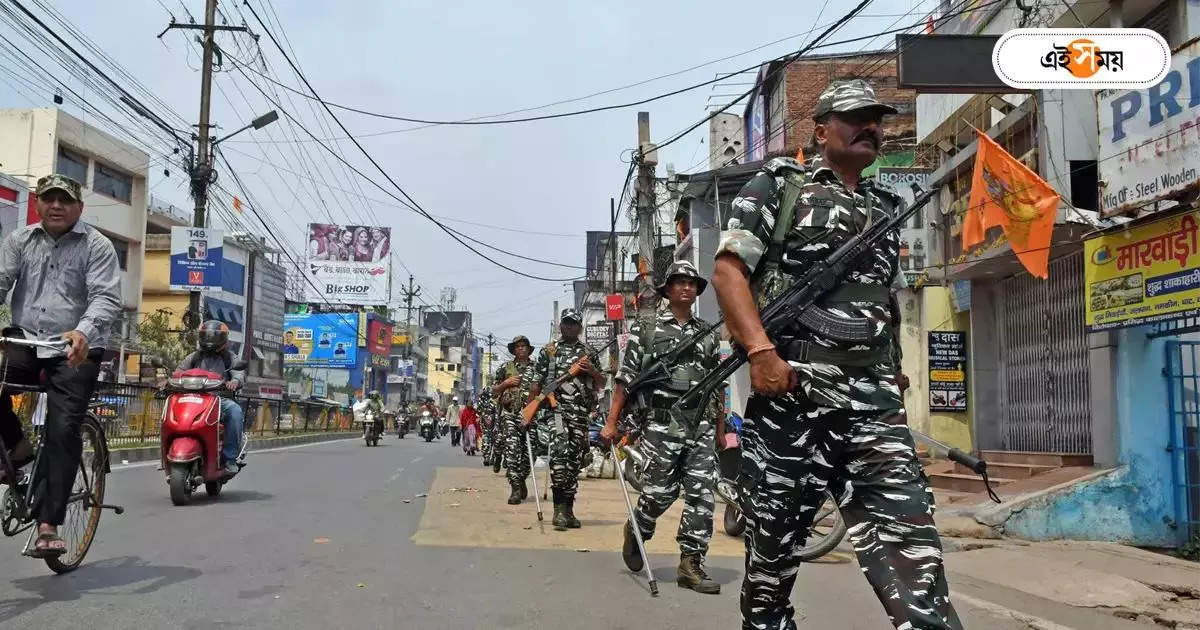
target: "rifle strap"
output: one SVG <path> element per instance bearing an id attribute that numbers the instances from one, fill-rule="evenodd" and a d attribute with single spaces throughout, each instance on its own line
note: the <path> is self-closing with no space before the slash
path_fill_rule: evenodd
<path id="1" fill-rule="evenodd" d="M 795 207 L 803 190 L 806 179 L 801 173 L 789 172 L 784 177 L 784 189 L 778 212 L 776 216 L 772 236 L 765 256 L 768 269 L 773 269 L 777 268 L 782 257 L 786 238 L 793 226 L 795 218 Z"/>

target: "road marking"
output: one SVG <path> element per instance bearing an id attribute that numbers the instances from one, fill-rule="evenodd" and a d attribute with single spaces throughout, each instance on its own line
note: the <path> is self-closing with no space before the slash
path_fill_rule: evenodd
<path id="1" fill-rule="evenodd" d="M 389 482 L 393 482 L 397 480 L 405 469 L 404 467 L 401 467 L 396 470 L 394 474 L 390 477 Z"/>
<path id="2" fill-rule="evenodd" d="M 298 449 L 321 444 L 334 444 L 339 442 L 352 441 L 358 441 L 359 437 L 347 438 L 312 442 L 301 444 L 248 451 L 248 453 L 263 453 L 285 451 Z M 159 459 L 154 459 L 145 461 L 126 464 L 112 464 L 110 469 L 114 472 L 123 470 L 147 467 L 152 466 L 159 466 L 161 463 Z"/>
<path id="3" fill-rule="evenodd" d="M 999 616 L 1009 617 L 1027 625 L 1033 630 L 1075 630 L 1074 628 L 1053 622 L 1049 620 L 1026 613 L 991 602 L 960 593 L 954 593 L 951 597 L 951 601 L 963 602 L 973 607 L 978 608 Z"/>
<path id="4" fill-rule="evenodd" d="M 414 458 L 411 463 L 415 464 L 423 459 L 423 457 L 419 456 L 415 458 Z"/>

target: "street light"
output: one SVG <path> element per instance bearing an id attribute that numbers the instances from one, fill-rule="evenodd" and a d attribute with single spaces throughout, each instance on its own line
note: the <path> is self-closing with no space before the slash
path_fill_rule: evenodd
<path id="1" fill-rule="evenodd" d="M 214 147 L 218 144 L 241 132 L 251 128 L 258 130 L 278 120 L 279 116 L 276 110 L 272 110 L 254 119 L 248 124 L 218 139 L 214 139 L 212 143 Z"/>

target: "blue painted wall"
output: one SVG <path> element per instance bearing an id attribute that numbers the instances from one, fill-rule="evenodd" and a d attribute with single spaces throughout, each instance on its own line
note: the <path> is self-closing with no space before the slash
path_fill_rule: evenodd
<path id="1" fill-rule="evenodd" d="M 1147 340 L 1148 327 L 1117 331 L 1117 438 L 1119 467 L 1109 474 L 1039 498 L 1012 515 L 1005 523 L 1005 530 L 1020 537 L 1038 540 L 1064 538 L 1115 541 L 1147 546 L 1176 546 L 1176 532 L 1167 523 L 1175 517 L 1171 496 L 1171 461 L 1165 449 L 1168 443 L 1167 388 L 1162 372 L 1165 362 L 1165 339 Z"/>

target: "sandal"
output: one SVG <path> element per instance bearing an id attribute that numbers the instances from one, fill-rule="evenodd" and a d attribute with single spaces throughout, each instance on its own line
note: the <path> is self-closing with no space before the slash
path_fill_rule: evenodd
<path id="1" fill-rule="evenodd" d="M 37 558 L 46 558 L 57 557 L 65 554 L 67 550 L 65 541 L 55 533 L 40 533 L 36 539 L 34 548 L 29 554 L 30 557 Z M 61 543 L 63 547 L 51 546 L 55 543 Z"/>

